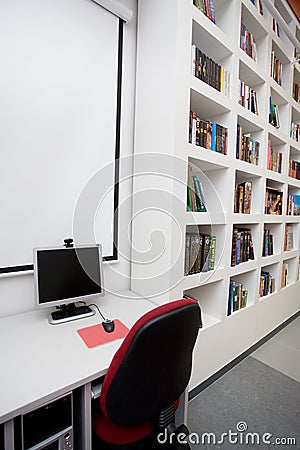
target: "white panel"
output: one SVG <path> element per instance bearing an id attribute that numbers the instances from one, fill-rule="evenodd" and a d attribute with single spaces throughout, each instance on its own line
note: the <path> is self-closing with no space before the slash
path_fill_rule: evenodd
<path id="1" fill-rule="evenodd" d="M 94 1 L 105 8 L 109 11 L 116 15 L 126 22 L 130 21 L 132 19 L 133 13 L 133 12 L 118 1 L 116 0 L 91 0 Z"/>
<path id="2" fill-rule="evenodd" d="M 1 151 L 0 180 L 1 200 L 0 266 L 32 264 L 32 247 L 37 246 L 61 245 L 64 238 L 72 235 L 73 215 L 79 196 L 85 190 L 90 178 L 101 169 L 110 174 L 108 190 L 113 185 L 114 175 L 116 101 L 117 81 L 118 18 L 89 0 L 82 0 L 2 0 L 0 4 L 0 57 L 1 65 L 0 88 L 0 147 Z M 97 213 L 101 220 L 88 219 L 83 226 L 93 230 L 98 240 L 102 242 L 104 256 L 112 254 L 113 188 Z M 101 176 L 97 175 L 97 180 L 101 184 Z"/>

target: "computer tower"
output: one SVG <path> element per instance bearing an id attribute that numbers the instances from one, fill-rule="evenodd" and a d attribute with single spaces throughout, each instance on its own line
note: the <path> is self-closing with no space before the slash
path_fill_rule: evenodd
<path id="1" fill-rule="evenodd" d="M 18 417 L 15 421 L 15 450 L 74 450 L 73 435 L 73 400 L 72 393 L 68 393 L 40 407 Z"/>

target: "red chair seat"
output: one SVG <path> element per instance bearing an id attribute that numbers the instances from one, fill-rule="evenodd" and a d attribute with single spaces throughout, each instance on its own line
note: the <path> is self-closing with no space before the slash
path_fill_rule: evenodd
<path id="1" fill-rule="evenodd" d="M 95 432 L 101 439 L 114 445 L 123 445 L 131 443 L 140 440 L 149 435 L 150 435 L 153 429 L 153 424 L 149 421 L 141 423 L 143 424 L 128 426 L 124 426 L 118 425 L 113 422 L 100 411 L 94 414 L 93 427 Z"/>

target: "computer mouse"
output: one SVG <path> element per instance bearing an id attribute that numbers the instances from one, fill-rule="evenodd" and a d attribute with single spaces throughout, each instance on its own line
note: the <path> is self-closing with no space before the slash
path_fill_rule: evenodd
<path id="1" fill-rule="evenodd" d="M 113 320 L 106 319 L 106 320 L 102 322 L 102 325 L 105 331 L 109 333 L 113 332 L 115 328 L 115 324 Z"/>

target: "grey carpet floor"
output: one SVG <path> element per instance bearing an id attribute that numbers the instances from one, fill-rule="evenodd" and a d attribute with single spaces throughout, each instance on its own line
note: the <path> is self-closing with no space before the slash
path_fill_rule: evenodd
<path id="1" fill-rule="evenodd" d="M 300 449 L 300 383 L 256 359 L 249 356 L 189 402 L 188 425 L 191 434 L 189 440 L 193 449 L 206 449 L 219 448 L 224 450 L 229 449 L 261 449 L 268 448 L 285 449 L 289 448 Z M 236 433 L 222 438 L 222 433 L 230 433 Z M 288 438 L 296 439 L 296 443 L 286 440 Z M 209 438 L 205 433 L 214 433 Z M 274 439 L 280 438 L 279 445 Z M 264 434 L 265 442 L 261 442 Z M 243 432 L 243 427 L 248 429 Z"/>

